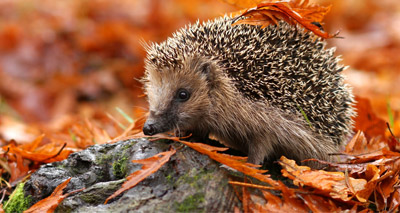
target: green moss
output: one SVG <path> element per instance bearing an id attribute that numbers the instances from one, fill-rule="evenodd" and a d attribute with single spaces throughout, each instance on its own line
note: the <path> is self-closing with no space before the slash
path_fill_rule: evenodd
<path id="1" fill-rule="evenodd" d="M 130 141 L 128 142 L 123 146 L 122 150 L 125 152 L 135 144 L 136 143 L 133 143 Z"/>
<path id="2" fill-rule="evenodd" d="M 202 183 L 211 179 L 212 179 L 212 173 L 205 171 L 207 170 L 201 169 L 199 170 L 195 168 L 193 168 L 186 174 L 180 177 L 179 178 L 175 183 L 177 187 L 180 184 L 188 184 L 191 186 L 190 187 L 198 189 L 202 186 Z"/>
<path id="3" fill-rule="evenodd" d="M 113 174 L 118 178 L 123 178 L 125 177 L 127 172 L 128 156 L 122 156 L 122 157 L 115 161 L 112 166 L 113 170 Z"/>
<path id="4" fill-rule="evenodd" d="M 22 212 L 25 210 L 29 208 L 32 200 L 31 196 L 29 196 L 25 197 L 23 187 L 24 189 L 24 183 L 19 183 L 16 188 L 10 197 L 12 198 L 5 204 L 4 209 L 6 213 L 13 213 Z"/>
<path id="5" fill-rule="evenodd" d="M 112 159 L 112 155 L 107 153 L 103 155 L 97 159 L 95 161 L 96 164 L 99 165 L 110 162 Z"/>
<path id="6" fill-rule="evenodd" d="M 166 177 L 167 182 L 169 185 L 173 185 L 174 183 L 173 178 L 171 174 L 168 174 Z"/>
<path id="7" fill-rule="evenodd" d="M 112 166 L 113 172 L 116 178 L 123 178 L 127 175 L 127 171 L 129 156 L 129 150 L 133 145 L 133 143 L 126 143 L 122 148 L 122 153 L 119 155 L 115 156 L 116 160 L 114 162 Z"/>
<path id="8" fill-rule="evenodd" d="M 79 198 L 86 202 L 85 203 L 97 205 L 98 204 L 102 204 L 107 197 L 120 188 L 125 179 L 119 179 L 121 180 L 104 182 L 95 184 L 89 187 L 83 192 L 79 194 Z"/>
<path id="9" fill-rule="evenodd" d="M 94 196 L 93 195 L 93 194 L 88 193 L 84 194 L 86 193 L 82 194 L 78 197 L 81 199 L 86 203 L 90 204 L 94 204 L 99 203 L 99 201 L 98 197 Z"/>
<path id="10" fill-rule="evenodd" d="M 67 168 L 66 167 L 66 166 L 62 164 L 59 164 L 55 166 L 58 168 L 63 169 Z"/>
<path id="11" fill-rule="evenodd" d="M 175 203 L 177 212 L 192 212 L 196 211 L 197 212 L 201 211 L 201 208 L 198 206 L 201 204 L 205 201 L 204 194 L 200 193 L 192 195 L 191 195 L 186 198 L 183 202 L 179 203 Z"/>

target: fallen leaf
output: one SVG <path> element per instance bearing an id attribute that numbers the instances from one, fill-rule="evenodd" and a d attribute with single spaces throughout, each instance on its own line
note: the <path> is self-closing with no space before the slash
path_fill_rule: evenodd
<path id="1" fill-rule="evenodd" d="M 19 146 L 14 145 L 16 144 L 10 144 L 6 146 L 3 147 L 3 150 L 8 150 L 8 155 L 15 154 L 19 155 L 25 159 L 27 159 L 31 160 L 35 162 L 41 162 L 46 163 L 63 160 L 67 158 L 72 152 L 69 150 L 64 149 L 65 145 L 58 146 L 54 146 L 56 145 L 50 143 L 42 146 L 33 152 L 26 150 L 23 149 Z"/>
<path id="2" fill-rule="evenodd" d="M 14 154 L 15 159 L 14 161 L 8 162 L 8 166 L 10 169 L 11 170 L 10 175 L 11 176 L 9 180 L 9 182 L 13 184 L 19 181 L 29 173 L 29 168 L 26 164 L 21 156 L 16 154 L 15 156 Z"/>
<path id="3" fill-rule="evenodd" d="M 169 139 L 175 141 L 180 142 L 201 153 L 208 155 L 212 159 L 216 161 L 226 165 L 234 169 L 259 180 L 269 184 L 272 186 L 277 185 L 276 181 L 270 178 L 270 175 L 266 174 L 267 170 L 263 170 L 255 169 L 261 165 L 257 165 L 246 163 L 247 157 L 242 157 L 234 156 L 216 152 L 219 151 L 224 151 L 228 148 L 215 147 L 201 143 L 195 143 L 184 141 L 177 137 L 160 137 L 157 139 Z"/>
<path id="4" fill-rule="evenodd" d="M 279 197 L 274 195 L 270 192 L 268 191 L 262 190 L 262 193 L 267 201 L 266 205 L 261 206 L 258 204 L 254 204 L 261 207 L 259 208 L 264 212 L 309 212 L 309 210 L 302 200 L 298 199 L 298 198 L 295 194 L 294 189 L 286 187 L 283 183 L 280 182 L 278 187 L 281 191 L 281 194 L 282 198 Z"/>
<path id="5" fill-rule="evenodd" d="M 329 196 L 333 198 L 338 199 L 345 201 L 349 201 L 359 192 L 365 189 L 367 181 L 363 179 L 357 179 L 350 177 L 346 177 L 343 172 L 329 172 L 321 170 L 317 170 L 315 171 L 310 168 L 306 166 L 298 166 L 294 160 L 290 160 L 282 156 L 279 163 L 282 167 L 282 172 L 283 176 L 287 177 L 293 180 L 293 183 L 298 186 L 303 186 L 305 185 L 314 188 L 316 193 Z"/>
<path id="6" fill-rule="evenodd" d="M 395 192 L 391 195 L 391 199 L 389 207 L 389 212 L 398 212 L 400 204 L 400 188 L 397 187 L 395 190 Z"/>
<path id="7" fill-rule="evenodd" d="M 341 212 L 341 209 L 338 207 L 336 205 L 331 199 L 327 199 L 326 197 L 323 197 L 316 195 L 309 193 L 311 194 L 297 194 L 297 196 L 301 197 L 304 201 L 304 203 L 308 206 L 311 211 L 315 213 L 320 212 Z"/>
<path id="8" fill-rule="evenodd" d="M 166 162 L 168 162 L 171 156 L 176 153 L 175 149 L 171 148 L 170 151 L 163 152 L 146 159 L 138 160 L 132 160 L 133 163 L 138 163 L 143 165 L 141 169 L 133 173 L 128 176 L 120 189 L 115 192 L 105 200 L 104 204 L 107 204 L 109 200 L 113 199 L 119 195 L 123 192 L 132 188 L 147 177 L 152 174 L 159 170 Z"/>
<path id="9" fill-rule="evenodd" d="M 72 178 L 68 178 L 68 179 L 56 187 L 52 194 L 48 197 L 42 200 L 41 200 L 29 208 L 28 210 L 24 211 L 24 213 L 43 212 L 49 213 L 54 212 L 54 211 L 57 207 L 65 198 L 74 193 L 84 190 L 84 188 L 78 190 L 72 191 L 66 194 L 63 194 L 63 189 L 67 186 L 71 179 Z"/>
<path id="10" fill-rule="evenodd" d="M 308 30 L 312 31 L 316 35 L 323 38 L 330 38 L 335 37 L 338 33 L 331 35 L 326 32 L 324 32 L 320 23 L 325 15 L 330 11 L 330 7 L 325 7 L 309 4 L 308 0 L 277 1 L 264 1 L 253 8 L 248 9 L 238 17 L 246 17 L 243 19 L 238 20 L 235 24 L 242 24 L 261 25 L 263 28 L 271 24 L 278 24 L 279 20 L 283 20 L 288 23 L 293 25 L 296 23 L 298 23 Z"/>
<path id="11" fill-rule="evenodd" d="M 368 181 L 363 189 L 357 191 L 355 195 L 356 195 L 357 199 L 362 202 L 366 202 L 374 191 L 377 183 L 378 183 L 380 175 L 380 171 L 377 167 L 377 166 L 369 164 L 367 167 L 366 171 L 364 172 L 366 180 Z"/>
<path id="12" fill-rule="evenodd" d="M 357 115 L 354 119 L 355 121 L 355 130 L 364 132 L 365 135 L 368 140 L 374 137 L 378 137 L 379 136 L 383 138 L 385 136 L 386 128 L 387 130 L 386 122 L 375 114 L 372 108 L 370 101 L 366 98 L 356 97 L 355 99 L 356 103 L 356 107 Z"/>

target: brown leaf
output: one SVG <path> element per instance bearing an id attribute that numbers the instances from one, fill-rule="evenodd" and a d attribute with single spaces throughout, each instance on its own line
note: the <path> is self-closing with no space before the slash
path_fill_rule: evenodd
<path id="1" fill-rule="evenodd" d="M 201 143 L 193 143 L 180 140 L 178 137 L 161 137 L 164 139 L 168 139 L 183 143 L 184 144 L 201 153 L 208 155 L 212 159 L 216 161 L 226 165 L 232 168 L 245 174 L 253 177 L 259 180 L 269 184 L 272 186 L 278 185 L 276 181 L 270 178 L 270 175 L 264 174 L 268 170 L 259 170 L 254 167 L 260 167 L 260 165 L 256 165 L 248 163 L 246 163 L 247 157 L 242 157 L 234 156 L 216 152 L 219 151 L 224 151 L 228 148 L 215 147 Z"/>
<path id="2" fill-rule="evenodd" d="M 398 212 L 400 204 L 400 188 L 397 187 L 395 190 L 396 191 L 392 194 L 390 203 L 389 208 L 389 212 Z"/>
<path id="3" fill-rule="evenodd" d="M 390 170 L 386 172 L 391 174 L 383 176 L 378 180 L 380 181 L 375 187 L 375 202 L 379 211 L 383 211 L 388 205 L 388 200 L 389 198 L 395 190 L 395 184 L 398 184 L 398 174 L 393 174 Z"/>
<path id="4" fill-rule="evenodd" d="M 368 164 L 365 173 L 366 180 L 369 181 L 365 185 L 364 189 L 357 191 L 356 196 L 360 202 L 366 202 L 369 198 L 372 193 L 375 189 L 376 185 L 379 180 L 380 174 L 380 170 L 374 165 Z"/>
<path id="5" fill-rule="evenodd" d="M 305 204 L 309 207 L 311 211 L 315 213 L 318 212 L 341 212 L 341 209 L 336 206 L 334 202 L 330 199 L 327 199 L 323 197 L 316 195 L 309 193 L 311 194 L 307 194 L 301 195 L 303 194 L 299 194 L 296 196 L 301 196 L 304 201 Z"/>
<path id="6" fill-rule="evenodd" d="M 25 176 L 27 175 L 29 171 L 29 167 L 24 163 L 23 159 L 20 155 L 16 154 L 15 157 L 16 158 L 15 162 L 9 162 L 9 166 L 11 171 L 10 175 L 11 175 L 9 182 L 12 183 L 16 182 L 20 180 Z"/>
<path id="7" fill-rule="evenodd" d="M 171 156 L 176 153 L 175 149 L 171 148 L 170 151 L 163 152 L 146 159 L 138 160 L 132 160 L 133 163 L 138 163 L 143 165 L 141 169 L 129 175 L 126 179 L 121 188 L 114 193 L 105 200 L 104 204 L 107 204 L 109 200 L 116 197 L 122 193 L 123 192 L 132 188 L 147 177 L 152 174 L 159 170 L 166 162 L 168 162 Z"/>
<path id="8" fill-rule="evenodd" d="M 385 136 L 386 128 L 387 130 L 386 122 L 380 118 L 376 116 L 376 115 L 373 110 L 369 100 L 364 98 L 358 97 L 355 98 L 356 102 L 356 105 L 357 117 L 355 117 L 355 130 L 359 131 L 363 131 L 365 135 L 368 140 L 374 137 L 378 137 L 379 136 L 383 138 Z"/>
<path id="9" fill-rule="evenodd" d="M 331 35 L 323 31 L 320 23 L 325 15 L 330 11 L 330 7 L 323 7 L 309 4 L 308 0 L 294 0 L 289 2 L 283 1 L 264 1 L 253 8 L 250 8 L 240 15 L 240 17 L 247 17 L 238 21 L 234 24 L 242 24 L 261 25 L 263 28 L 271 24 L 277 24 L 279 20 L 283 20 L 290 24 L 298 23 L 307 29 L 311 31 L 316 35 L 323 38 L 330 38 L 335 37 L 338 33 Z"/>
<path id="10" fill-rule="evenodd" d="M 268 202 L 264 208 L 267 211 L 275 212 L 284 211 L 290 212 L 291 211 L 287 211 L 288 210 L 286 205 L 284 205 L 284 202 L 279 197 L 272 194 L 271 192 L 267 191 L 262 191 L 264 197 Z"/>
<path id="11" fill-rule="evenodd" d="M 279 163 L 282 167 L 282 172 L 283 176 L 287 177 L 293 180 L 293 183 L 298 186 L 302 186 L 305 185 L 316 189 L 315 192 L 323 195 L 327 195 L 333 198 L 338 199 L 345 201 L 351 200 L 353 196 L 359 192 L 365 189 L 367 181 L 363 179 L 357 179 L 350 177 L 345 176 L 344 172 L 329 172 L 321 170 L 313 171 L 309 167 L 303 166 L 298 166 L 294 160 L 290 160 L 282 156 Z"/>
<path id="12" fill-rule="evenodd" d="M 19 146 L 14 145 L 16 144 L 10 144 L 8 145 L 3 147 L 3 150 L 8 150 L 9 154 L 15 154 L 19 155 L 25 159 L 27 159 L 31 160 L 35 162 L 41 162 L 46 163 L 63 160 L 67 158 L 72 152 L 72 151 L 66 149 L 65 150 L 63 145 L 59 146 L 53 146 L 55 145 L 50 143 L 45 145 L 44 145 L 39 148 L 33 152 L 26 150 L 23 149 Z"/>
<path id="13" fill-rule="evenodd" d="M 271 192 L 262 190 L 262 195 L 263 193 L 264 197 L 268 202 L 263 206 L 261 206 L 262 213 L 263 212 L 309 212 L 309 210 L 302 200 L 298 199 L 296 195 L 295 194 L 294 189 L 286 187 L 284 184 L 280 182 L 279 184 L 279 188 L 281 191 L 282 199 L 279 197 L 272 194 Z"/>
<path id="14" fill-rule="evenodd" d="M 49 213 L 54 212 L 54 211 L 57 207 L 65 198 L 74 193 L 84 190 L 84 188 L 70 192 L 66 194 L 63 194 L 63 189 L 67 186 L 71 179 L 72 178 L 70 178 L 65 181 L 56 187 L 52 194 L 48 197 L 42 200 L 41 200 L 29 208 L 28 210 L 24 211 L 24 213 L 39 212 L 45 212 Z"/>
<path id="15" fill-rule="evenodd" d="M 346 146 L 345 149 L 345 153 L 352 154 L 358 154 L 368 152 L 366 149 L 367 140 L 363 132 L 359 131 L 357 133 L 352 139 Z"/>

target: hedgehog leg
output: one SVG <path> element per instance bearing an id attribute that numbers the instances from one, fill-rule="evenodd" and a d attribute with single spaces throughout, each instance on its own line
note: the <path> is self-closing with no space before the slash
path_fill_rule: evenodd
<path id="1" fill-rule="evenodd" d="M 262 147 L 256 145 L 254 145 L 258 143 L 254 143 L 254 144 L 248 146 L 248 157 L 247 161 L 248 163 L 257 164 L 257 165 L 262 164 L 266 155 L 265 149 Z"/>

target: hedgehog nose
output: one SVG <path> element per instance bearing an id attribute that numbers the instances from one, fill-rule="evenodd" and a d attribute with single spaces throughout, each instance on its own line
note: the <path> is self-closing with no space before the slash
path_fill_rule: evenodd
<path id="1" fill-rule="evenodd" d="M 145 135 L 149 135 L 150 136 L 155 134 L 156 130 L 153 124 L 148 124 L 146 122 L 143 128 L 143 132 Z"/>

